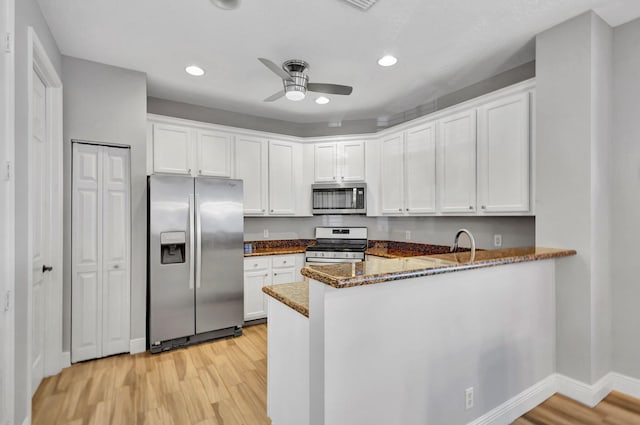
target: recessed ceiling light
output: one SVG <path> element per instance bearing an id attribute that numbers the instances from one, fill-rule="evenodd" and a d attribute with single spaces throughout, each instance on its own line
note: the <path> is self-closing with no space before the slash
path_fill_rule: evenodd
<path id="1" fill-rule="evenodd" d="M 384 56 L 378 60 L 378 64 L 381 66 L 385 67 L 392 66 L 396 64 L 398 60 L 394 56 L 390 55 L 386 55 Z"/>
<path id="2" fill-rule="evenodd" d="M 211 3 L 220 8 L 226 10 L 231 10 L 236 8 L 239 6 L 240 0 L 211 0 Z"/>
<path id="3" fill-rule="evenodd" d="M 193 76 L 202 76 L 205 74 L 205 70 L 202 68 L 198 66 L 194 65 L 190 65 L 185 68 L 185 71 L 189 74 Z"/>
<path id="4" fill-rule="evenodd" d="M 330 99 L 324 96 L 320 96 L 314 101 L 318 104 L 322 105 L 326 104 L 330 102 Z"/>

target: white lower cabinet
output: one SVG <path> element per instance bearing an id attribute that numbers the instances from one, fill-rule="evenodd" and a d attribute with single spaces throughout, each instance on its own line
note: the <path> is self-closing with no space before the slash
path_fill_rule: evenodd
<path id="1" fill-rule="evenodd" d="M 130 211 L 129 149 L 74 143 L 73 148 L 72 221 L 71 360 L 75 362 L 128 352 L 130 344 Z"/>
<path id="2" fill-rule="evenodd" d="M 304 279 L 299 272 L 303 266 L 304 260 L 304 254 L 293 254 L 289 255 L 283 255 L 256 257 L 249 257 L 244 259 L 244 320 L 247 321 L 265 318 L 268 314 L 267 307 L 267 295 L 262 292 L 262 288 L 268 285 L 298 282 Z"/>

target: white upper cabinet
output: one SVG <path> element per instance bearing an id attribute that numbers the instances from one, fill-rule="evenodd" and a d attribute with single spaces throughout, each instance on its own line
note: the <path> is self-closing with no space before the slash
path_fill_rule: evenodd
<path id="1" fill-rule="evenodd" d="M 356 182 L 365 180 L 365 149 L 363 141 L 351 141 L 347 142 L 335 142 L 319 143 L 315 145 L 315 182 Z"/>
<path id="2" fill-rule="evenodd" d="M 302 156 L 300 147 L 297 143 L 275 140 L 269 140 L 269 213 L 272 215 L 295 215 L 296 211 L 296 192 L 297 186 L 296 179 L 296 167 L 301 166 Z"/>
<path id="3" fill-rule="evenodd" d="M 405 171 L 406 175 L 405 204 L 406 213 L 417 214 L 434 213 L 436 209 L 436 139 L 435 130 L 436 126 L 434 121 L 411 129 L 406 132 L 405 143 Z"/>
<path id="4" fill-rule="evenodd" d="M 246 136 L 237 136 L 235 142 L 235 178 L 243 180 L 244 202 L 244 215 L 264 215 L 267 213 L 268 191 L 268 143 L 266 139 Z"/>
<path id="5" fill-rule="evenodd" d="M 198 130 L 196 133 L 197 147 L 196 151 L 197 175 L 205 176 L 226 177 L 231 177 L 232 172 L 231 168 L 232 162 L 233 135 L 229 133 L 212 131 L 206 131 Z"/>
<path id="6" fill-rule="evenodd" d="M 431 122 L 410 129 L 404 132 L 394 134 L 382 140 L 382 152 L 381 159 L 383 175 L 381 179 L 382 195 L 382 214 L 428 214 L 435 213 L 436 209 L 435 186 L 436 182 L 435 173 L 435 123 Z"/>
<path id="7" fill-rule="evenodd" d="M 479 213 L 505 213 L 528 212 L 530 208 L 530 110 L 529 92 L 525 92 L 493 101 L 478 108 L 478 197 Z"/>
<path id="8" fill-rule="evenodd" d="M 336 182 L 338 177 L 337 156 L 337 143 L 323 143 L 315 145 L 315 182 Z"/>
<path id="9" fill-rule="evenodd" d="M 177 125 L 161 123 L 153 123 L 152 131 L 153 173 L 167 173 L 197 176 L 231 177 L 232 172 L 233 134 L 224 132 L 205 130 L 184 125 Z"/>
<path id="10" fill-rule="evenodd" d="M 439 212 L 444 213 L 476 213 L 476 109 L 456 113 L 438 120 L 437 155 L 437 187 L 439 202 Z"/>
<path id="11" fill-rule="evenodd" d="M 192 170 L 191 163 L 192 133 L 190 128 L 182 126 L 154 123 L 153 126 L 153 170 L 157 173 L 191 174 Z"/>

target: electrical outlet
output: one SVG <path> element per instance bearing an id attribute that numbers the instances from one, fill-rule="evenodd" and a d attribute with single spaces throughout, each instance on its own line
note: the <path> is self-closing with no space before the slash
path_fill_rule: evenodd
<path id="1" fill-rule="evenodd" d="M 408 229 L 406 232 L 405 230 L 405 238 L 407 241 L 411 240 L 411 233 Z"/>
<path id="2" fill-rule="evenodd" d="M 468 387 L 470 388 L 465 389 L 465 410 L 468 410 L 472 408 L 474 404 L 474 388 L 472 387 Z"/>
<path id="3" fill-rule="evenodd" d="M 269 236 L 269 231 L 268 229 L 264 229 L 263 233 L 263 237 L 266 238 L 270 237 Z"/>
<path id="4" fill-rule="evenodd" d="M 502 245 L 502 235 L 500 234 L 494 234 L 494 246 L 497 247 L 501 247 Z"/>

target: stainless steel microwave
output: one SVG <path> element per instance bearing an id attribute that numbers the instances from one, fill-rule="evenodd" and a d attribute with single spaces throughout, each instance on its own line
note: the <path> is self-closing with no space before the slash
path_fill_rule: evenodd
<path id="1" fill-rule="evenodd" d="M 366 214 L 366 183 L 338 183 L 336 184 L 312 184 L 312 213 L 315 215 L 328 214 Z"/>

